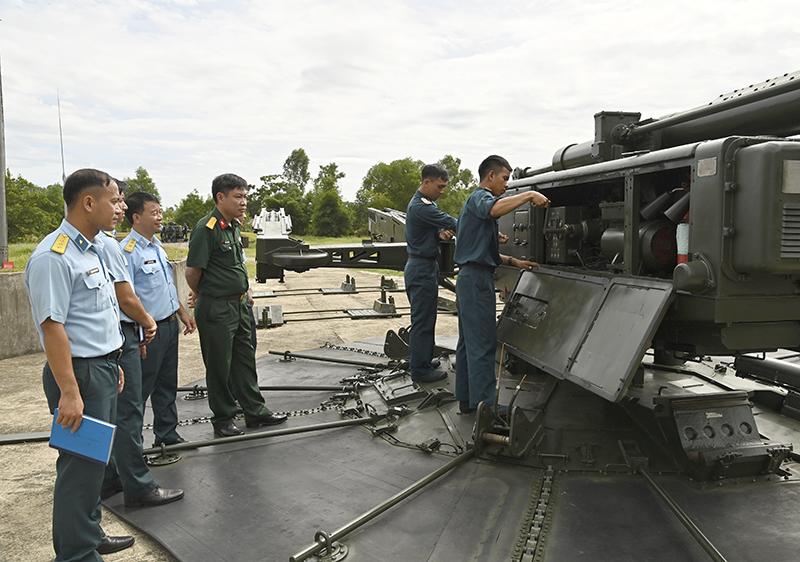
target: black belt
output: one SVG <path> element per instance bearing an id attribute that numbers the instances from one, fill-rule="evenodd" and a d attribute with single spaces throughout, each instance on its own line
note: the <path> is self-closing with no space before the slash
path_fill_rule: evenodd
<path id="1" fill-rule="evenodd" d="M 474 262 L 468 262 L 460 266 L 463 267 L 471 267 L 487 271 L 494 273 L 495 268 L 487 265 Z"/>
<path id="2" fill-rule="evenodd" d="M 431 260 L 435 260 L 438 258 L 434 257 L 422 256 L 421 255 L 409 254 L 408 257 L 410 259 L 416 259 Z"/>
<path id="3" fill-rule="evenodd" d="M 157 320 L 157 324 L 167 323 L 171 322 L 176 319 L 177 313 L 174 313 L 169 316 L 161 320 Z"/>
<path id="4" fill-rule="evenodd" d="M 98 359 L 118 361 L 121 357 L 123 353 L 123 349 L 121 348 L 111 352 L 106 355 L 98 357 Z"/>

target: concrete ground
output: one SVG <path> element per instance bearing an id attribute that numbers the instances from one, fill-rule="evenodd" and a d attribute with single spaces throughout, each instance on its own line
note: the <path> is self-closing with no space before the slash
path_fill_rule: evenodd
<path id="1" fill-rule="evenodd" d="M 54 559 L 51 538 L 51 516 L 56 454 L 46 443 L 0 445 L 0 562 L 45 562 Z M 41 373 L 45 358 L 43 353 L 0 360 L 0 434 L 10 434 L 48 431 L 52 421 L 41 386 Z M 328 342 L 337 344 L 378 337 L 409 324 L 409 316 L 399 318 L 362 320 L 338 319 L 290 322 L 284 326 L 258 331 L 257 357 L 267 354 L 270 349 L 299 351 L 317 348 Z M 380 274 L 340 269 L 315 269 L 301 274 L 287 273 L 284 285 L 270 279 L 265 285 L 252 282 L 252 291 L 339 287 L 348 274 L 355 277 L 360 293 L 347 295 L 308 294 L 299 296 L 286 295 L 259 299 L 256 304 L 281 304 L 284 311 L 370 308 L 380 293 L 365 291 L 380 284 Z M 103 527 L 108 535 L 135 535 L 137 544 L 125 551 L 105 556 L 105 560 L 113 562 L 174 562 L 174 558 L 155 542 L 106 511 L 103 516 Z M 203 378 L 204 370 L 197 333 L 180 338 L 179 384 L 184 385 Z M 439 315 L 437 335 L 457 334 L 457 318 L 452 315 Z M 408 307 L 408 302 L 404 292 L 393 292 L 397 308 Z M 439 293 L 452 299 L 455 295 L 441 288 Z M 152 443 L 152 434 L 145 433 L 145 444 Z M 402 275 L 393 276 L 402 287 Z M 290 314 L 286 319 L 300 318 Z"/>

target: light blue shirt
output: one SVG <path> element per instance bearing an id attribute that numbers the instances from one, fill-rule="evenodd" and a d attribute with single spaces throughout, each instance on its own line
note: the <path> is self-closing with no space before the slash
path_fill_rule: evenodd
<path id="1" fill-rule="evenodd" d="M 103 356 L 121 347 L 123 340 L 119 325 L 118 307 L 111 277 L 107 266 L 101 258 L 104 234 L 100 234 L 91 241 L 87 240 L 76 228 L 63 219 L 60 227 L 48 236 L 36 247 L 27 264 L 25 276 L 33 318 L 44 347 L 41 325 L 47 318 L 64 325 L 70 344 L 71 356 L 83 358 Z M 61 248 L 58 243 L 60 233 L 68 237 L 61 253 L 55 250 Z"/>
<path id="2" fill-rule="evenodd" d="M 131 288 L 135 291 L 132 279 L 128 270 L 128 263 L 122 250 L 117 243 L 115 236 L 115 231 L 102 231 L 98 236 L 104 241 L 103 248 L 101 255 L 105 262 L 108 266 L 110 275 L 114 284 L 119 283 L 126 282 L 131 284 Z M 121 320 L 125 322 L 134 323 L 134 320 L 127 316 L 118 306 L 118 310 Z"/>
<path id="3" fill-rule="evenodd" d="M 498 198 L 485 188 L 477 187 L 467 199 L 459 216 L 456 234 L 456 248 L 454 254 L 454 261 L 461 265 L 471 262 L 489 267 L 496 267 L 500 265 L 498 219 L 491 216 L 491 209 Z"/>
<path id="4" fill-rule="evenodd" d="M 167 318 L 179 309 L 179 302 L 173 276 L 173 268 L 160 241 L 156 238 L 149 240 L 133 229 L 130 234 L 119 243 L 119 247 L 127 259 L 129 274 L 133 280 L 135 291 L 147 312 L 157 321 Z"/>

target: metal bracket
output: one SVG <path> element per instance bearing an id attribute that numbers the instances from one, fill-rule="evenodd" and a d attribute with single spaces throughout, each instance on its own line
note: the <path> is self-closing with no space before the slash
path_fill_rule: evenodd
<path id="1" fill-rule="evenodd" d="M 199 400 L 207 398 L 207 391 L 200 389 L 199 385 L 194 385 L 193 389 L 191 393 L 184 396 L 183 395 L 183 399 L 187 401 L 192 401 Z"/>

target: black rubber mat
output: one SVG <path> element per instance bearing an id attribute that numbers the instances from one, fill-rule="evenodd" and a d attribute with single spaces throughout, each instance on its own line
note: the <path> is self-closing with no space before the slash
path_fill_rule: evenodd
<path id="1" fill-rule="evenodd" d="M 105 506 L 158 541 L 178 559 L 185 562 L 252 561 L 281 561 L 313 543 L 317 530 L 334 531 L 451 460 L 452 456 L 438 455 L 391 445 L 360 426 L 183 451 L 181 462 L 152 469 L 160 486 L 182 488 L 187 492 L 184 500 L 156 508 L 125 508 L 121 493 L 105 502 Z M 347 560 L 361 561 L 392 560 L 509 560 L 538 470 L 470 460 L 344 539 L 349 551 Z M 258 361 L 260 384 L 337 384 L 341 378 L 358 373 L 355 367 L 301 360 L 284 364 L 275 356 L 266 356 Z M 332 393 L 321 392 L 264 392 L 269 406 L 276 411 L 311 410 Z M 290 427 L 343 419 L 337 411 L 323 411 L 292 418 L 285 425 Z M 188 401 L 178 399 L 180 419 L 202 418 L 208 414 L 206 400 Z M 211 438 L 211 424 L 200 423 L 178 428 L 183 436 L 191 441 Z M 321 349 L 304 353 L 349 356 L 341 351 Z"/>

